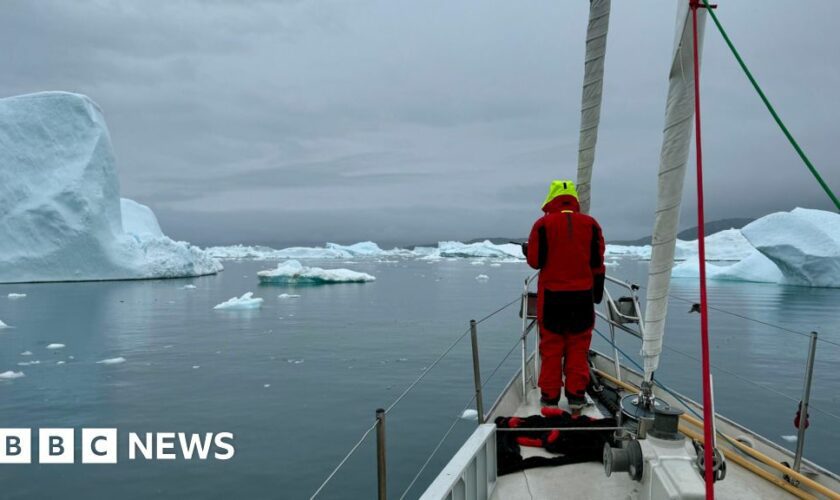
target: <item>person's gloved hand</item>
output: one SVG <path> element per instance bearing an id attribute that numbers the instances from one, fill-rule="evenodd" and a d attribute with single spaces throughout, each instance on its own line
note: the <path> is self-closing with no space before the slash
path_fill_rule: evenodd
<path id="1" fill-rule="evenodd" d="M 521 247 L 523 255 L 527 257 L 528 253 L 528 241 L 521 243 Z"/>

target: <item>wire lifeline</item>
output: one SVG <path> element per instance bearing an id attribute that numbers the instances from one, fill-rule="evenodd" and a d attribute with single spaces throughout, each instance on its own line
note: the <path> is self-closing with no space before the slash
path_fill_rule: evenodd
<path id="1" fill-rule="evenodd" d="M 460 415 L 459 417 L 455 418 L 450 426 L 439 441 L 417 473 L 402 494 L 400 500 L 404 499 L 424 471 L 447 438 L 461 419 Z M 491 372 L 490 374 L 481 385 L 482 389 L 486 386 L 493 377 L 510 356 L 519 346 L 520 343 L 518 339 L 509 351 Z M 472 405 L 475 400 L 476 395 L 473 395 L 461 412 L 461 414 Z"/>
<path id="2" fill-rule="evenodd" d="M 774 328 L 782 331 L 801 336 L 806 338 L 810 338 L 809 334 L 767 322 L 754 318 L 746 316 L 714 306 L 708 305 L 709 309 L 753 322 Z M 836 347 L 840 347 L 840 343 L 818 337 L 817 341 L 832 345 Z M 695 302 L 686 298 L 671 294 L 668 296 L 680 301 L 693 304 Z"/>
<path id="3" fill-rule="evenodd" d="M 378 422 L 374 422 L 366 431 L 358 441 L 345 456 L 327 477 L 309 499 L 312 500 L 318 495 L 345 463 L 355 452 L 366 439 L 371 432 L 376 428 Z"/>
<path id="4" fill-rule="evenodd" d="M 433 368 L 463 339 L 470 330 L 469 327 L 465 332 L 460 335 L 406 390 L 386 409 L 386 414 L 390 412 L 425 376 Z M 344 464 L 355 452 L 368 436 L 376 427 L 376 422 L 374 422 L 328 476 L 310 498 L 312 500 L 318 495 Z M 518 296 L 515 300 L 510 302 L 482 318 L 477 323 L 485 321 L 520 300 Z M 512 348 L 502 361 L 502 363 L 509 357 L 513 350 Z M 475 398 L 474 396 L 463 410 L 466 410 Z M 488 379 L 499 369 L 500 364 L 493 371 Z M 443 438 L 447 437 L 454 424 Z M 518 341 L 514 347 L 518 346 Z"/>
<path id="5" fill-rule="evenodd" d="M 391 412 L 392 409 L 438 364 L 471 330 L 467 328 L 436 360 L 399 395 L 391 405 L 386 408 L 386 414 Z M 479 324 L 483 322 L 519 301 L 520 297 L 518 296 L 517 298 L 482 318 L 475 323 Z"/>
<path id="6" fill-rule="evenodd" d="M 837 209 L 840 210 L 840 202 L 831 189 L 824 180 L 815 167 L 784 124 L 767 97 L 748 68 L 726 32 L 722 26 L 708 0 L 701 0 L 722 36 L 725 42 L 730 49 L 737 61 L 775 121 L 808 169 L 834 204 Z"/>

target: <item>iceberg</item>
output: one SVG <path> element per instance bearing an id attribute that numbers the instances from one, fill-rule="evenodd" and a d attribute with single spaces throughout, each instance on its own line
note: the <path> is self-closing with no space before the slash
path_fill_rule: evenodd
<path id="1" fill-rule="evenodd" d="M 7 372 L 4 372 L 0 373 L 0 380 L 10 380 L 20 378 L 25 376 L 23 372 L 5 371 Z"/>
<path id="2" fill-rule="evenodd" d="M 356 283 L 375 281 L 375 277 L 369 274 L 345 269 L 324 269 L 316 267 L 306 267 L 296 260 L 291 260 L 278 264 L 277 269 L 260 271 L 257 274 L 261 283 L 306 284 Z"/>
<path id="3" fill-rule="evenodd" d="M 52 350 L 65 348 L 66 346 L 65 344 L 57 343 L 51 343 L 46 346 L 46 349 Z"/>
<path id="4" fill-rule="evenodd" d="M 711 280 L 759 282 L 770 283 L 779 283 L 782 279 L 782 273 L 772 261 L 754 249 L 753 254 L 738 262 L 729 266 L 706 263 L 706 277 Z M 699 265 L 698 258 L 683 261 L 672 269 L 672 276 L 676 278 L 699 278 Z"/>
<path id="5" fill-rule="evenodd" d="M 231 310 L 256 309 L 261 307 L 264 299 L 257 297 L 253 297 L 253 292 L 248 292 L 239 297 L 233 297 L 226 301 L 216 305 L 213 309 L 222 310 L 226 309 Z"/>
<path id="6" fill-rule="evenodd" d="M 108 130 L 100 108 L 86 96 L 63 92 L 47 92 L 0 99 L 0 235 L 0 283 L 167 278 L 207 275 L 223 270 L 221 264 L 210 255 L 187 243 L 174 241 L 163 234 L 151 209 L 130 200 L 120 198 L 115 159 Z"/>
<path id="7" fill-rule="evenodd" d="M 470 243 L 465 243 L 454 241 L 443 241 L 438 243 L 437 252 L 430 254 L 438 257 L 447 258 L 494 258 L 507 259 L 514 258 L 520 260 L 525 260 L 520 245 L 511 243 L 507 244 L 493 244 L 489 239 L 482 242 Z"/>
<path id="8" fill-rule="evenodd" d="M 706 261 L 739 261 L 753 254 L 755 250 L 748 240 L 743 235 L 739 229 L 728 229 L 705 237 Z M 649 260 L 651 256 L 651 245 L 635 246 L 606 244 L 605 257 L 629 257 L 644 260 Z M 675 261 L 686 261 L 697 258 L 698 252 L 698 240 L 677 240 L 675 251 Z"/>
<path id="9" fill-rule="evenodd" d="M 776 212 L 763 217 L 747 225 L 741 230 L 746 239 L 760 252 L 775 264 L 781 272 L 783 284 L 817 287 L 840 287 L 840 214 L 816 209 L 796 208 L 790 212 Z"/>
<path id="10" fill-rule="evenodd" d="M 98 364 L 110 365 L 115 364 L 120 364 L 125 362 L 127 360 L 123 357 L 116 357 L 114 358 L 109 358 L 101 360 L 96 362 Z"/>
<path id="11" fill-rule="evenodd" d="M 274 260 L 297 259 L 335 260 L 339 259 L 396 257 L 413 257 L 413 251 L 397 248 L 390 250 L 384 250 L 371 240 L 350 245 L 342 245 L 334 243 L 328 243 L 323 247 L 293 247 L 278 249 L 262 246 L 252 246 L 240 245 L 209 247 L 204 250 L 216 258 L 228 260 Z"/>
<path id="12" fill-rule="evenodd" d="M 7 298 L 11 300 L 21 299 L 27 297 L 27 294 L 23 293 L 8 293 Z"/>

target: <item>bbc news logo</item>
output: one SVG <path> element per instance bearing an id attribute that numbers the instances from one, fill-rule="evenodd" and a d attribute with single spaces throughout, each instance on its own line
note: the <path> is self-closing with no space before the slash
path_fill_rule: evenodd
<path id="1" fill-rule="evenodd" d="M 198 434 L 178 432 L 134 433 L 127 433 L 128 460 L 174 460 L 178 459 L 191 460 L 230 460 L 236 452 L 233 445 L 234 435 L 228 432 Z M 75 464 L 76 454 L 75 441 L 76 433 L 74 428 L 40 428 L 38 432 L 37 458 L 40 464 Z M 80 434 L 81 464 L 116 464 L 118 460 L 118 430 L 114 428 L 82 428 Z M 28 464 L 33 462 L 32 429 L 24 428 L 0 428 L 0 464 Z"/>

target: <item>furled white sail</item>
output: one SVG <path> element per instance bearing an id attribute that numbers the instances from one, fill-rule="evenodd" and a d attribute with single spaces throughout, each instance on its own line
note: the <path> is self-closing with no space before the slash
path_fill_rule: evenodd
<path id="1" fill-rule="evenodd" d="M 688 0 L 679 0 L 674 49 L 670 72 L 663 141 L 661 151 L 658 184 L 658 200 L 653 233 L 652 252 L 649 271 L 642 352 L 644 362 L 645 380 L 650 380 L 659 363 L 667 311 L 671 272 L 673 264 L 683 186 L 693 128 L 694 106 L 695 102 L 693 83 L 693 32 Z M 705 9 L 698 9 L 698 52 L 702 53 L 703 30 L 706 16 Z"/>
<path id="2" fill-rule="evenodd" d="M 610 4 L 611 0 L 590 0 L 590 10 L 586 41 L 586 49 L 581 111 L 577 181 L 577 189 L 579 196 L 580 208 L 583 213 L 589 213 L 590 205 L 591 181 L 602 99 L 602 91 L 605 54 L 609 22 Z"/>

